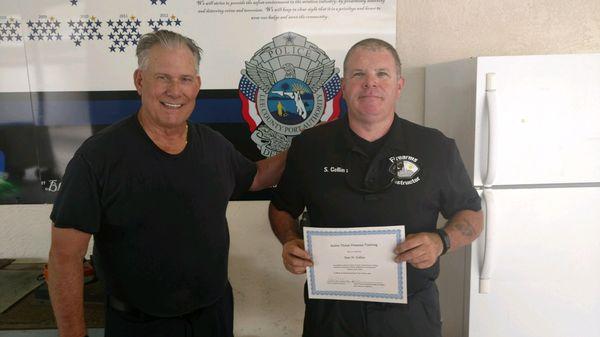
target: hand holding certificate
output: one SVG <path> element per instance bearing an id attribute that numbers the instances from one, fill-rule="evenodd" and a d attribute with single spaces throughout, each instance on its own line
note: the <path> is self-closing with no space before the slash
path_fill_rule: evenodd
<path id="1" fill-rule="evenodd" d="M 389 226 L 385 227 L 327 228 L 304 227 L 304 241 L 307 252 L 311 255 L 314 265 L 307 268 L 307 274 L 309 298 L 366 301 L 400 303 L 407 303 L 406 284 L 406 262 L 398 263 L 394 261 L 394 248 L 405 239 L 404 226 Z"/>

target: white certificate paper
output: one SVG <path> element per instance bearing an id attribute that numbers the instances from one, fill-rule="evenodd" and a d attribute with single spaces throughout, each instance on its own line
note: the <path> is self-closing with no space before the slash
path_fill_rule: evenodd
<path id="1" fill-rule="evenodd" d="M 399 303 L 407 303 L 406 284 L 406 262 L 396 263 L 394 259 L 394 247 L 405 239 L 405 231 L 404 226 L 388 226 L 384 227 L 328 228 L 304 227 L 305 248 L 313 260 L 313 266 L 307 268 L 308 297 L 315 299 L 328 299 Z"/>

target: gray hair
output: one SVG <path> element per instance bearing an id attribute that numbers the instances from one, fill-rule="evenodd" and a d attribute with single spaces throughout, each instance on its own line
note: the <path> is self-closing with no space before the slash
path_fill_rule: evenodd
<path id="1" fill-rule="evenodd" d="M 159 31 L 144 34 L 138 41 L 136 50 L 136 54 L 138 61 L 138 67 L 143 70 L 147 69 L 149 58 L 149 53 L 151 48 L 158 44 L 165 48 L 177 48 L 183 46 L 187 47 L 192 53 L 195 59 L 195 67 L 196 73 L 198 73 L 202 50 L 192 39 L 177 33 L 167 30 L 157 30 Z"/>
<path id="2" fill-rule="evenodd" d="M 344 74 L 346 74 L 348 60 L 352 53 L 361 48 L 367 49 L 371 51 L 378 51 L 382 49 L 387 50 L 391 54 L 394 59 L 396 67 L 397 76 L 400 77 L 401 75 L 401 62 L 398 54 L 396 50 L 392 45 L 387 42 L 380 39 L 374 38 L 369 38 L 360 41 L 355 44 L 350 48 L 345 57 L 343 67 L 344 65 Z"/>

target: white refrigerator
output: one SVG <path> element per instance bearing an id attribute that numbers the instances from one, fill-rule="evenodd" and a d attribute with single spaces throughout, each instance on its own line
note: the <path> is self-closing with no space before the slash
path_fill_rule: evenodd
<path id="1" fill-rule="evenodd" d="M 532 56 L 480 57 L 426 67 L 425 124 L 438 129 L 456 140 L 466 167 L 481 196 L 485 218 L 485 230 L 471 246 L 442 257 L 442 271 L 437 283 L 440 287 L 444 337 L 600 337 L 600 54 Z"/>

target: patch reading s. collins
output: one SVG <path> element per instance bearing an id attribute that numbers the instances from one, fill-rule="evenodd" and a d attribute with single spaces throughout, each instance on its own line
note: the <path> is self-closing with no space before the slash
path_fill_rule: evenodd
<path id="1" fill-rule="evenodd" d="M 402 155 L 400 156 L 390 157 L 389 160 L 391 164 L 388 170 L 393 175 L 392 182 L 398 185 L 411 185 L 416 183 L 420 181 L 420 177 L 416 175 L 420 172 L 420 168 L 417 163 L 418 159 L 412 156 L 406 155 Z"/>
<path id="2" fill-rule="evenodd" d="M 324 166 L 323 169 L 323 173 L 342 173 L 346 174 L 350 171 L 346 168 L 345 168 L 338 166 Z"/>
<path id="3" fill-rule="evenodd" d="M 294 136 L 300 134 L 303 130 L 314 126 L 321 121 L 335 120 L 340 113 L 341 83 L 338 75 L 339 69 L 334 67 L 335 61 L 330 59 L 325 52 L 299 34 L 288 32 L 275 37 L 254 54 L 250 60 L 245 63 L 246 67 L 241 71 L 242 75 L 239 86 L 239 93 L 242 104 L 242 115 L 252 133 L 251 138 L 256 144 L 263 156 L 270 157 L 288 148 Z"/>

